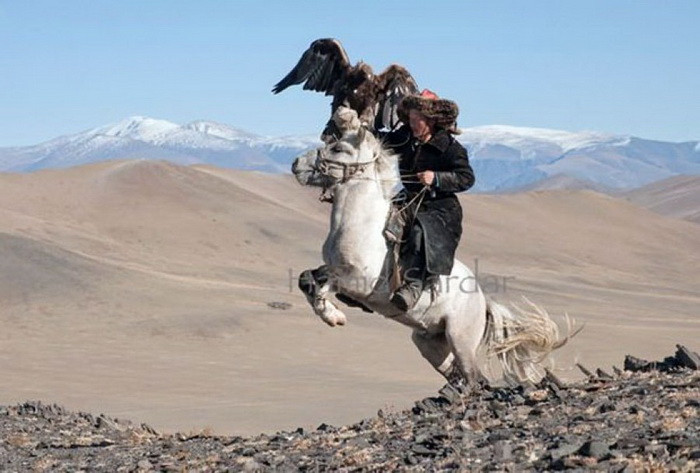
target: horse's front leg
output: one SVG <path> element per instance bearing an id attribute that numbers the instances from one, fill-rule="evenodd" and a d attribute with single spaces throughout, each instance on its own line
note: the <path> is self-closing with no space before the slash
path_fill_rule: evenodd
<path id="1" fill-rule="evenodd" d="M 346 315 L 336 307 L 329 299 L 332 290 L 334 290 L 332 273 L 328 265 L 323 265 L 313 270 L 307 270 L 302 272 L 299 277 L 299 288 L 304 294 L 311 305 L 315 313 L 326 323 L 330 326 L 343 325 L 346 323 Z"/>

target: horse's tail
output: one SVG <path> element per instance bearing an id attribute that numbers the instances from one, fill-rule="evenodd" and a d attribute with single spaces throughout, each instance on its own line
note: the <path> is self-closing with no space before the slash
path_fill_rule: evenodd
<path id="1" fill-rule="evenodd" d="M 516 314 L 504 305 L 488 300 L 486 313 L 487 325 L 481 343 L 481 347 L 489 358 L 495 357 L 497 361 L 503 376 L 507 381 L 521 383 L 529 382 L 536 383 L 540 381 L 544 375 L 544 370 L 541 365 L 544 360 L 552 351 L 561 347 L 581 329 L 572 332 L 571 322 L 567 315 L 568 332 L 564 338 L 560 340 L 558 327 L 545 310 L 524 298 L 529 307 L 525 309 L 515 306 Z"/>

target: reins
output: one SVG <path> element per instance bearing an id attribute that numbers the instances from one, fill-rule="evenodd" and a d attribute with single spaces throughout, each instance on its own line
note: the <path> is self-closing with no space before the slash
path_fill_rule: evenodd
<path id="1" fill-rule="evenodd" d="M 376 162 L 381 152 L 376 152 L 370 160 L 361 162 L 350 163 L 319 156 L 317 159 L 317 164 L 313 167 L 320 174 L 325 177 L 332 177 L 332 169 L 335 167 L 342 169 L 342 176 L 339 181 L 340 184 L 345 183 L 356 175 L 362 173 L 370 165 Z M 332 202 L 332 196 L 328 195 L 329 186 L 324 184 L 320 195 L 319 200 L 323 202 Z"/>
<path id="2" fill-rule="evenodd" d="M 353 178 L 357 180 L 369 180 L 377 182 L 386 182 L 393 181 L 396 179 L 382 179 L 377 176 L 373 177 L 354 177 L 358 174 L 361 174 L 368 166 L 376 162 L 380 158 L 381 150 L 374 153 L 372 159 L 361 162 L 349 163 L 320 156 L 320 151 L 314 169 L 323 176 L 328 177 L 332 177 L 332 170 L 334 166 L 342 170 L 342 176 L 338 182 L 342 184 Z M 429 187 L 425 185 L 421 190 L 408 201 L 395 211 L 400 214 L 407 210 L 414 202 L 418 201 L 411 221 L 413 221 Z M 320 196 L 319 201 L 333 203 L 333 198 L 328 192 L 331 186 L 323 184 Z M 399 180 L 403 183 L 421 183 L 421 180 L 415 180 L 403 179 L 406 177 L 416 177 L 418 173 L 400 173 Z M 393 204 L 400 201 L 395 197 L 391 199 Z"/>

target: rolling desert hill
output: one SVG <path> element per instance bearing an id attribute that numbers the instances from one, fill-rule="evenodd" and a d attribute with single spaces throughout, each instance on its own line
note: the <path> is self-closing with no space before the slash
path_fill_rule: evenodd
<path id="1" fill-rule="evenodd" d="M 521 187 L 514 188 L 503 192 L 506 193 L 514 193 L 545 190 L 592 190 L 603 193 L 608 193 L 612 190 L 605 186 L 583 179 L 578 179 L 565 174 L 557 174 L 534 182 Z"/>
<path id="2" fill-rule="evenodd" d="M 412 346 L 408 329 L 373 314 L 348 309 L 349 325 L 331 330 L 314 316 L 293 280 L 300 271 L 321 264 L 320 248 L 326 234 L 329 207 L 317 201 L 318 191 L 299 186 L 290 175 L 225 169 L 207 165 L 184 166 L 162 161 L 124 159 L 22 174 L 0 173 L 0 376 L 0 403 L 5 405 L 28 399 L 49 399 L 72 408 L 138 419 L 165 430 L 193 430 L 209 427 L 220 433 L 248 434 L 294 427 L 344 423 L 374 414 L 378 408 L 402 408 L 431 393 L 443 383 Z M 559 322 L 565 312 L 587 328 L 553 358 L 558 375 L 574 378 L 573 362 L 608 367 L 629 352 L 654 360 L 668 353 L 674 343 L 690 344 L 700 336 L 700 227 L 692 222 L 666 217 L 628 202 L 588 190 L 545 190 L 503 195 L 461 194 L 464 211 L 464 236 L 457 256 L 477 271 L 483 288 L 499 301 L 519 301 L 524 295 L 547 308 Z M 268 302 L 287 302 L 289 310 L 270 308 Z"/>
<path id="3" fill-rule="evenodd" d="M 650 209 L 661 214 L 700 223 L 700 176 L 692 176 L 682 175 L 665 179 L 628 191 L 620 193 L 620 196 L 633 203 Z"/>

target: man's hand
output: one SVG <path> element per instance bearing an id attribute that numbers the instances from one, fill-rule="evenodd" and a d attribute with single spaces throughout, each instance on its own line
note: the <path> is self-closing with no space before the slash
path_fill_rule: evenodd
<path id="1" fill-rule="evenodd" d="M 418 172 L 417 174 L 418 180 L 423 184 L 429 186 L 433 183 L 435 176 L 434 172 L 430 170 L 426 170 L 428 171 Z"/>

